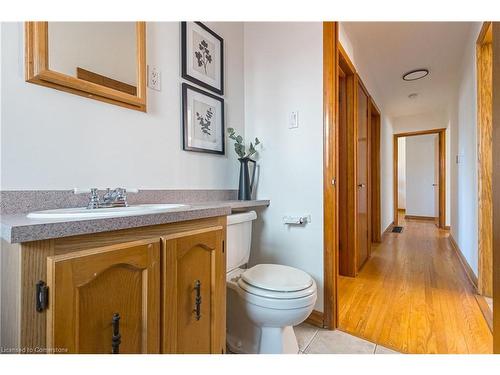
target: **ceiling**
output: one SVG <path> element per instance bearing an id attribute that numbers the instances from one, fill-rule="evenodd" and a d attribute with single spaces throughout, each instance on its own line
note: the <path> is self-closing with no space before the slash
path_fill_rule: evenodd
<path id="1" fill-rule="evenodd" d="M 371 83 L 376 86 L 377 100 L 388 116 L 402 116 L 446 110 L 449 102 L 455 96 L 458 86 L 465 46 L 469 40 L 473 24 L 468 22 L 342 22 L 341 27 L 343 27 L 353 47 L 355 63 L 360 71 L 361 75 L 369 76 Z M 430 70 L 430 74 L 422 80 L 407 82 L 401 78 L 404 73 L 419 68 L 426 68 Z M 418 93 L 417 99 L 407 98 L 410 93 Z"/>

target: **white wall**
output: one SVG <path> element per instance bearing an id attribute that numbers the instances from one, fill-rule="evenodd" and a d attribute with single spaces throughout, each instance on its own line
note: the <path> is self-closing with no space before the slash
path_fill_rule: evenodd
<path id="1" fill-rule="evenodd" d="M 393 120 L 393 129 L 394 133 L 401 133 L 443 128 L 446 128 L 446 192 L 446 225 L 450 225 L 451 221 L 451 170 L 450 172 L 453 157 L 451 153 L 451 140 L 453 129 L 453 124 L 450 123 L 447 112 L 443 110 L 442 112 L 433 112 L 420 114 L 416 115 L 396 117 Z"/>
<path id="2" fill-rule="evenodd" d="M 279 263 L 300 268 L 309 273 L 318 283 L 318 300 L 315 309 L 323 311 L 323 187 L 322 183 L 323 161 L 323 132 L 322 107 L 323 103 L 322 80 L 322 23 L 246 23 L 244 32 L 245 48 L 245 115 L 246 135 L 252 138 L 256 136 L 263 141 L 263 149 L 259 155 L 260 175 L 257 197 L 271 199 L 271 206 L 262 212 L 263 220 L 255 221 L 252 249 L 251 263 Z M 282 224 L 282 216 L 311 214 L 312 222 L 302 227 L 290 227 Z M 299 111 L 299 128 L 288 129 L 290 111 Z"/>
<path id="3" fill-rule="evenodd" d="M 393 179 L 393 126 L 392 119 L 382 112 L 381 121 L 381 223 L 382 227 L 381 230 L 384 231 L 393 223 L 394 217 L 394 207 L 393 190 L 394 188 Z"/>
<path id="4" fill-rule="evenodd" d="M 393 190 L 393 130 L 392 119 L 385 112 L 384 107 L 384 103 L 380 100 L 379 89 L 375 84 L 375 80 L 369 73 L 369 61 L 360 61 L 356 58 L 357 52 L 355 44 L 353 45 L 344 27 L 342 22 L 339 22 L 339 41 L 352 62 L 366 87 L 379 108 L 381 112 L 381 208 L 381 231 L 385 231 L 389 225 L 393 222 L 394 211 Z"/>
<path id="5" fill-rule="evenodd" d="M 24 82 L 23 23 L 2 23 L 2 76 L 1 173 L 3 190 L 28 189 L 70 189 L 76 186 L 83 187 L 129 186 L 143 188 L 200 189 L 233 189 L 238 187 L 238 163 L 231 144 L 227 149 L 226 156 L 222 156 L 182 151 L 180 53 L 180 23 L 147 23 L 147 59 L 149 66 L 156 66 L 162 73 L 162 92 L 148 90 L 148 113 L 143 113 Z M 239 133 L 244 133 L 243 43 L 243 23 L 206 23 L 216 32 L 224 38 L 225 74 L 226 127 L 235 127 Z"/>
<path id="6" fill-rule="evenodd" d="M 435 181 L 437 161 L 436 158 L 436 147 L 438 135 L 434 134 L 407 137 L 406 140 L 406 215 L 418 216 L 435 217 L 437 204 L 435 190 L 437 190 L 433 185 L 438 181 Z"/>
<path id="7" fill-rule="evenodd" d="M 399 137 L 398 140 L 398 209 L 406 209 L 406 137 Z"/>
<path id="8" fill-rule="evenodd" d="M 454 159 L 453 172 L 453 182 L 454 186 L 453 197 L 453 206 L 451 222 L 451 232 L 464 256 L 476 275 L 478 271 L 478 196 L 477 147 L 476 96 L 476 42 L 482 23 L 473 23 L 469 40 L 465 41 L 465 47 L 460 84 L 458 88 L 457 103 L 455 107 L 451 109 L 451 119 L 455 123 L 457 131 L 453 152 L 454 157 L 459 156 L 460 161 L 458 165 Z"/>

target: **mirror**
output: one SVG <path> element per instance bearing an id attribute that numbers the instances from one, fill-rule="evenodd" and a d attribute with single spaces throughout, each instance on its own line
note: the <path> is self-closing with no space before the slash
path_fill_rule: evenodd
<path id="1" fill-rule="evenodd" d="M 145 50 L 145 22 L 26 22 L 26 81 L 50 87 L 129 108 L 146 111 L 146 73 Z"/>
<path id="2" fill-rule="evenodd" d="M 137 82 L 136 71 L 136 31 L 134 22 L 48 22 L 49 69 L 85 80 L 106 86 L 135 95 Z"/>

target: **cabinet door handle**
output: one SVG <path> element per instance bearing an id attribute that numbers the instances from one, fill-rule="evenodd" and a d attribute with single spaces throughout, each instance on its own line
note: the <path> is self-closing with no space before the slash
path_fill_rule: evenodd
<path id="1" fill-rule="evenodd" d="M 195 319 L 200 321 L 201 317 L 201 305 L 202 301 L 201 294 L 201 284 L 200 280 L 196 280 L 195 283 L 194 289 L 196 292 L 195 303 L 195 307 L 193 311 L 194 313 L 195 311 Z"/>
<path id="2" fill-rule="evenodd" d="M 121 343 L 121 338 L 120 329 L 119 325 L 120 317 L 119 313 L 115 313 L 112 318 L 112 354 L 119 354 L 119 347 Z"/>

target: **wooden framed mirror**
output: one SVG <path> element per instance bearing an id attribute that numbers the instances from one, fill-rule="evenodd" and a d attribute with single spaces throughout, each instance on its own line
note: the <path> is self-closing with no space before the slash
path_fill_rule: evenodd
<path id="1" fill-rule="evenodd" d="M 93 99 L 141 111 L 146 112 L 146 82 L 147 77 L 146 56 L 146 37 L 145 22 L 25 22 L 25 78 L 27 82 L 33 83 Z"/>

